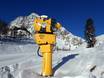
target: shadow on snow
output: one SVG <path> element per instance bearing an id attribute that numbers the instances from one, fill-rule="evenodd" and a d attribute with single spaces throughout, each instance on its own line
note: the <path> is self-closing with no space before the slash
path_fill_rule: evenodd
<path id="1" fill-rule="evenodd" d="M 71 54 L 73 55 L 69 55 L 65 57 L 63 57 L 61 62 L 53 68 L 53 73 L 56 73 L 54 72 L 58 69 L 67 62 L 72 59 L 76 57 L 74 56 L 80 55 L 78 54 Z"/>

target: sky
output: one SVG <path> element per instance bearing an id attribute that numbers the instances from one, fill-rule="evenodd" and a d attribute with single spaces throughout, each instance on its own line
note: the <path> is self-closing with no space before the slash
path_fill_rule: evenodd
<path id="1" fill-rule="evenodd" d="M 50 17 L 54 18 L 61 23 L 63 27 L 64 27 L 75 35 L 79 36 L 84 37 L 84 31 L 85 23 L 88 18 L 92 18 L 94 20 L 94 24 L 96 31 L 96 35 L 99 35 L 104 34 L 104 25 L 103 27 L 104 23 L 104 0 L 0 0 L 0 19 L 1 19 L 9 23 L 15 19 L 16 17 L 21 16 L 26 16 L 34 12 L 40 15 L 48 15 Z"/>

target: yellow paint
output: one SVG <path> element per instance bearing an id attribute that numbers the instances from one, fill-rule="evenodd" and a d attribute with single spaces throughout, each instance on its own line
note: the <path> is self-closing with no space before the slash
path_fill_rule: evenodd
<path id="1" fill-rule="evenodd" d="M 42 62 L 42 75 L 45 76 L 49 76 L 53 75 L 52 64 L 52 55 L 53 51 L 51 50 L 53 50 L 53 46 L 56 42 L 56 35 L 54 34 L 47 34 L 48 31 L 48 33 L 52 32 L 51 29 L 51 23 L 52 19 L 51 18 L 46 20 L 42 20 L 44 19 L 39 17 L 35 19 L 34 22 L 34 29 L 36 32 L 34 35 L 34 39 L 36 43 L 40 46 L 40 50 L 42 54 L 43 57 Z M 45 32 L 47 33 L 40 33 L 43 22 L 44 23 L 46 24 L 46 31 Z M 56 23 L 54 27 L 57 29 L 58 29 L 62 26 L 61 25 L 60 23 Z"/>
<path id="2" fill-rule="evenodd" d="M 35 34 L 35 39 L 36 43 L 40 45 L 40 52 L 41 52 L 43 57 L 42 66 L 42 75 L 45 76 L 51 76 L 53 74 L 52 65 L 52 56 L 53 44 L 55 44 L 56 40 L 56 36 L 53 34 L 43 34 L 39 33 L 41 34 Z"/>
<path id="3" fill-rule="evenodd" d="M 42 53 L 43 58 L 42 63 L 42 75 L 45 76 L 49 76 L 53 75 L 52 64 L 52 50 L 53 46 L 51 45 L 41 45 L 40 48 L 40 50 Z"/>
<path id="4" fill-rule="evenodd" d="M 34 21 L 34 29 L 36 32 L 40 31 L 41 27 L 41 22 L 43 21 L 39 19 L 41 18 L 36 18 Z"/>
<path id="5" fill-rule="evenodd" d="M 56 40 L 56 35 L 52 34 L 47 34 L 39 33 L 41 34 L 37 33 L 39 34 L 35 34 L 34 37 L 36 43 L 39 44 L 55 44 Z"/>
<path id="6" fill-rule="evenodd" d="M 46 25 L 46 32 L 51 32 L 51 28 L 50 30 L 51 26 L 51 19 L 45 20 L 44 22 L 44 20 L 40 18 L 36 18 L 34 21 L 34 30 L 38 32 L 38 30 L 39 32 L 41 28 L 43 23 L 47 24 Z"/>
<path id="7" fill-rule="evenodd" d="M 46 32 L 51 32 L 51 19 L 45 21 L 47 24 L 46 28 Z"/>
<path id="8" fill-rule="evenodd" d="M 59 23 L 57 23 L 56 26 L 57 29 L 60 29 L 61 28 L 61 24 Z"/>

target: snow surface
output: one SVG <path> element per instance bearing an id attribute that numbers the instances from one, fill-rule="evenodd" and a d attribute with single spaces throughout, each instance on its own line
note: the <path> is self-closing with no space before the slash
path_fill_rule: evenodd
<path id="1" fill-rule="evenodd" d="M 53 64 L 54 76 L 50 78 L 104 78 L 104 61 L 103 63 L 104 55 L 104 35 L 100 35 L 102 36 L 97 37 L 97 42 L 94 48 L 86 48 L 86 44 L 85 42 L 77 48 L 71 51 L 54 51 L 53 56 Z M 39 75 L 41 72 L 41 66 L 42 58 L 40 57 L 38 57 L 37 52 L 38 47 L 34 42 L 33 40 L 29 40 L 32 42 L 24 41 L 20 41 L 16 40 L 14 41 L 0 41 L 0 74 L 0 78 L 44 78 Z"/>

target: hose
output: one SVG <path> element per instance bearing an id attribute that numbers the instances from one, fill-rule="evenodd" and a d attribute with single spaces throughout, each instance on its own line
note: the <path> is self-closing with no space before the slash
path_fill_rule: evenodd
<path id="1" fill-rule="evenodd" d="M 40 46 L 37 51 L 37 55 L 40 57 L 44 57 L 39 53 L 40 48 Z"/>

